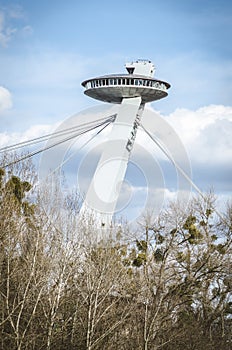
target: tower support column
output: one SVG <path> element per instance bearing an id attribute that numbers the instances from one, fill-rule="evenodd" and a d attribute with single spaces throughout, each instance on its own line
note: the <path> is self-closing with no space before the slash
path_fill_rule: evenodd
<path id="1" fill-rule="evenodd" d="M 119 112 L 118 113 L 107 141 L 104 144 L 104 148 L 96 169 L 94 176 L 92 180 L 81 209 L 81 214 L 87 216 L 91 214 L 101 226 L 110 226 L 114 214 L 120 191 L 126 172 L 129 159 L 133 146 L 144 107 L 141 97 L 135 97 L 131 98 L 124 98 L 119 108 Z"/>

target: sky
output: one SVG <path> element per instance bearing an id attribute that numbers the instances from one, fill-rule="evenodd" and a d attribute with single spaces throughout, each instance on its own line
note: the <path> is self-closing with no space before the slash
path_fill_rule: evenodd
<path id="1" fill-rule="evenodd" d="M 193 179 L 203 192 L 211 188 L 224 199 L 228 199 L 231 195 L 232 145 L 232 50 L 231 42 L 232 32 L 232 2 L 228 0 L 143 0 L 113 1 L 99 0 L 79 1 L 75 0 L 63 1 L 54 0 L 44 1 L 17 0 L 19 1 L 0 1 L 0 146 L 39 136 L 56 129 L 61 124 L 72 116 L 102 103 L 84 95 L 81 82 L 87 78 L 112 73 L 121 73 L 125 71 L 124 63 L 140 58 L 152 60 L 156 67 L 155 77 L 171 84 L 168 98 L 152 103 L 149 107 L 169 125 L 175 130 L 176 136 L 182 143 L 191 165 Z M 176 191 L 168 182 L 171 172 L 165 172 L 163 186 L 168 194 Z M 134 185 L 143 193 L 143 185 Z M 140 210 L 139 196 L 135 206 Z M 136 181 L 135 176 L 131 175 L 131 182 Z M 128 179 L 133 166 L 129 166 Z"/>

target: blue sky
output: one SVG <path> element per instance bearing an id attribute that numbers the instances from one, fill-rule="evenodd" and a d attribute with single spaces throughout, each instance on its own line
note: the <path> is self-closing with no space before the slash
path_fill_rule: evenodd
<path id="1" fill-rule="evenodd" d="M 228 151 L 231 147 L 232 85 L 232 2 L 223 0 L 172 0 L 84 1 L 71 0 L 67 1 L 25 1 L 0 1 L 0 122 L 1 144 L 20 140 L 26 133 L 32 137 L 51 130 L 58 123 L 74 114 L 99 103 L 85 96 L 80 82 L 90 77 L 110 73 L 124 72 L 124 63 L 139 58 L 148 58 L 157 66 L 156 77 L 168 81 L 171 85 L 169 96 L 161 101 L 152 103 L 151 107 L 158 111 L 169 122 L 179 135 L 188 150 L 196 180 L 205 188 L 207 183 L 218 186 L 219 191 L 230 193 L 231 155 Z M 199 160 L 199 143 L 205 150 Z M 213 151 L 216 155 L 214 164 L 210 156 Z M 210 162 L 210 171 L 207 171 L 206 162 Z M 202 126 L 202 119 L 209 121 Z"/>
<path id="2" fill-rule="evenodd" d="M 232 35 L 232 1 L 169 0 L 119 1 L 20 1 L 1 1 L 0 9 L 4 20 L 1 33 L 6 37 L 0 48 L 1 84 L 11 92 L 15 110 L 12 117 L 18 113 L 21 119 L 26 114 L 28 119 L 35 118 L 52 121 L 75 112 L 94 103 L 83 96 L 80 82 L 90 76 L 123 71 L 125 61 L 140 58 L 150 58 L 157 67 L 157 77 L 169 81 L 172 86 L 169 98 L 157 103 L 156 109 L 169 113 L 177 108 L 196 108 L 211 104 L 231 105 L 232 81 L 232 68 L 231 64 L 232 48 L 230 44 Z"/>

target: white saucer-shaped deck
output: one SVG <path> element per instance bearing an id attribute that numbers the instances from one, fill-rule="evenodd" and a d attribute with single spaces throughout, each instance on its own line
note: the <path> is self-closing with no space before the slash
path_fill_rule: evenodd
<path id="1" fill-rule="evenodd" d="M 84 93 L 89 96 L 98 100 L 111 103 L 121 103 L 124 98 L 128 98 L 141 97 L 143 103 L 151 102 L 166 97 L 168 94 L 167 90 L 170 86 L 170 84 L 166 82 L 151 78 L 146 76 L 131 74 L 123 74 L 119 75 L 109 75 L 86 80 L 82 84 L 85 89 Z"/>

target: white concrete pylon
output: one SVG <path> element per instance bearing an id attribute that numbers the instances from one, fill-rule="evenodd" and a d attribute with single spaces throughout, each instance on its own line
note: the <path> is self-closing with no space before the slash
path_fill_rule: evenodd
<path id="1" fill-rule="evenodd" d="M 123 181 L 125 176 L 130 155 L 136 135 L 137 129 L 139 125 L 144 107 L 144 104 L 141 103 L 141 97 L 136 97 L 132 98 L 124 98 L 119 108 L 119 111 L 115 120 L 110 134 L 96 169 L 94 176 L 92 180 L 81 209 L 81 214 L 86 216 L 90 215 L 102 226 L 107 227 L 111 225 L 112 220 L 115 210 Z"/>

